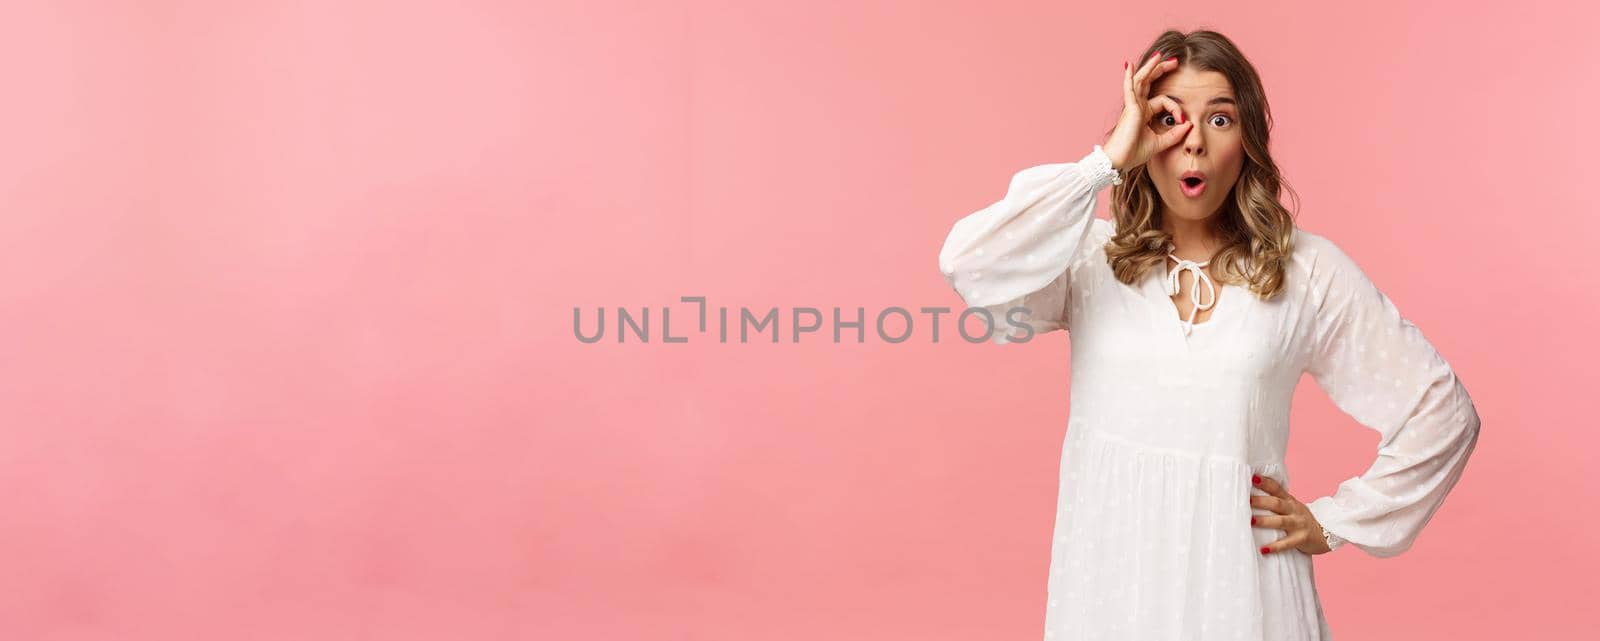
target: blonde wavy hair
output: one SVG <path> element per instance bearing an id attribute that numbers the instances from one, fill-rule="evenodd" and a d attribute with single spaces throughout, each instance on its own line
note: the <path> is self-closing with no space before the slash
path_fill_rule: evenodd
<path id="1" fill-rule="evenodd" d="M 1260 299 L 1269 299 L 1283 288 L 1287 263 L 1292 251 L 1294 216 L 1279 200 L 1280 189 L 1287 190 L 1298 212 L 1299 197 L 1282 177 L 1267 148 L 1272 121 L 1269 105 L 1256 70 L 1228 38 L 1214 31 L 1200 30 L 1186 34 L 1170 29 L 1155 39 L 1137 60 L 1145 60 L 1157 51 L 1179 58 L 1179 65 L 1219 73 L 1229 80 L 1235 96 L 1246 159 L 1230 196 L 1215 216 L 1216 231 L 1223 244 L 1210 265 L 1218 282 L 1244 285 Z M 1144 164 L 1129 169 L 1122 184 L 1113 187 L 1110 206 L 1117 230 L 1104 249 L 1113 272 L 1121 282 L 1134 285 L 1150 270 L 1165 265 L 1172 236 L 1160 229 L 1162 202 Z"/>

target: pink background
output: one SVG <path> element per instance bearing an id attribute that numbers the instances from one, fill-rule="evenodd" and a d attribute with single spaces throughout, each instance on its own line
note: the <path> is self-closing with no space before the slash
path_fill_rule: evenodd
<path id="1" fill-rule="evenodd" d="M 1408 8 L 1397 2 L 1130 5 L 1045 2 L 616 3 L 35 2 L 10 4 L 0 43 L 3 213 L 0 484 L 5 488 L 0 635 L 22 639 L 1038 639 L 1042 632 L 1050 532 L 1066 411 L 1069 341 L 1059 332 L 1027 346 L 973 345 L 920 330 L 906 343 L 833 344 L 828 333 L 795 343 L 580 344 L 572 334 L 572 308 L 674 306 L 676 336 L 689 333 L 687 295 L 736 308 L 960 305 L 938 274 L 935 256 L 953 220 L 1000 197 L 1014 170 L 1086 154 L 1118 112 L 1121 66 L 1164 27 L 1221 29 L 1259 65 L 1278 120 L 1272 149 L 1303 200 L 1300 223 L 1344 246 L 1459 371 L 1484 419 L 1484 436 L 1463 481 L 1410 553 L 1381 561 L 1351 549 L 1318 559 L 1319 586 L 1338 639 L 1544 639 L 1590 626 L 1598 493 L 1593 471 L 1596 336 L 1594 153 L 1598 109 L 1589 11 L 1534 1 Z M 1292 492 L 1309 501 L 1369 464 L 1377 438 L 1336 411 L 1308 377 L 1296 402 Z"/>

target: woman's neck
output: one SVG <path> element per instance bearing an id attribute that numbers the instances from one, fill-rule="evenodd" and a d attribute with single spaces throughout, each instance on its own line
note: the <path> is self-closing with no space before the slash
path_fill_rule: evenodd
<path id="1" fill-rule="evenodd" d="M 1218 236 L 1212 228 L 1213 216 L 1197 221 L 1164 216 L 1161 225 L 1162 229 L 1171 236 L 1175 248 L 1172 252 L 1177 258 L 1199 262 L 1211 258 L 1217 250 Z"/>

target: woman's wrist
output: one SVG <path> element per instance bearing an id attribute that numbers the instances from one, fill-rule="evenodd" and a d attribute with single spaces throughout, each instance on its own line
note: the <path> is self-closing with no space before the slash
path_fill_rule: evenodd
<path id="1" fill-rule="evenodd" d="M 1342 545 L 1345 541 L 1332 532 L 1328 530 L 1326 526 L 1321 526 L 1321 532 L 1330 551 L 1336 549 Z"/>
<path id="2" fill-rule="evenodd" d="M 1094 145 L 1093 149 L 1086 158 L 1096 174 L 1102 176 L 1102 180 L 1109 182 L 1109 184 L 1118 185 L 1122 184 L 1122 172 L 1114 166 L 1114 162 L 1101 145 Z"/>
<path id="3" fill-rule="evenodd" d="M 1111 163 L 1112 168 L 1120 174 L 1124 173 L 1126 166 L 1126 159 L 1121 152 L 1112 148 L 1105 148 L 1105 152 Z"/>

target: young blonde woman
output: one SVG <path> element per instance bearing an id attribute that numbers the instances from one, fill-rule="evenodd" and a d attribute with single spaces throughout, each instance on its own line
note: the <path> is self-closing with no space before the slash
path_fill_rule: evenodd
<path id="1" fill-rule="evenodd" d="M 1004 198 L 955 222 L 939 255 L 940 270 L 968 306 L 986 308 L 1001 326 L 1009 311 L 1025 307 L 1019 334 L 1000 332 L 994 342 L 1019 342 L 1046 331 L 1066 330 L 1072 342 L 1070 403 L 1048 584 L 1045 639 L 1324 641 L 1331 638 L 1314 583 L 1312 557 L 1347 544 L 1384 558 L 1407 550 L 1458 480 L 1476 443 L 1480 422 L 1469 393 L 1434 347 L 1334 242 L 1298 227 L 1279 200 L 1281 178 L 1268 150 L 1269 108 L 1258 75 L 1234 44 L 1218 33 L 1168 31 L 1123 71 L 1123 113 L 1108 138 L 1076 162 L 1039 165 L 1014 174 Z M 1363 474 L 1341 482 L 1334 493 L 1304 503 L 1291 492 L 1285 460 L 1292 392 L 1307 372 L 1344 413 L 1381 436 L 1375 462 Z M 1093 216 L 1098 190 L 1113 186 L 1110 221 Z"/>

